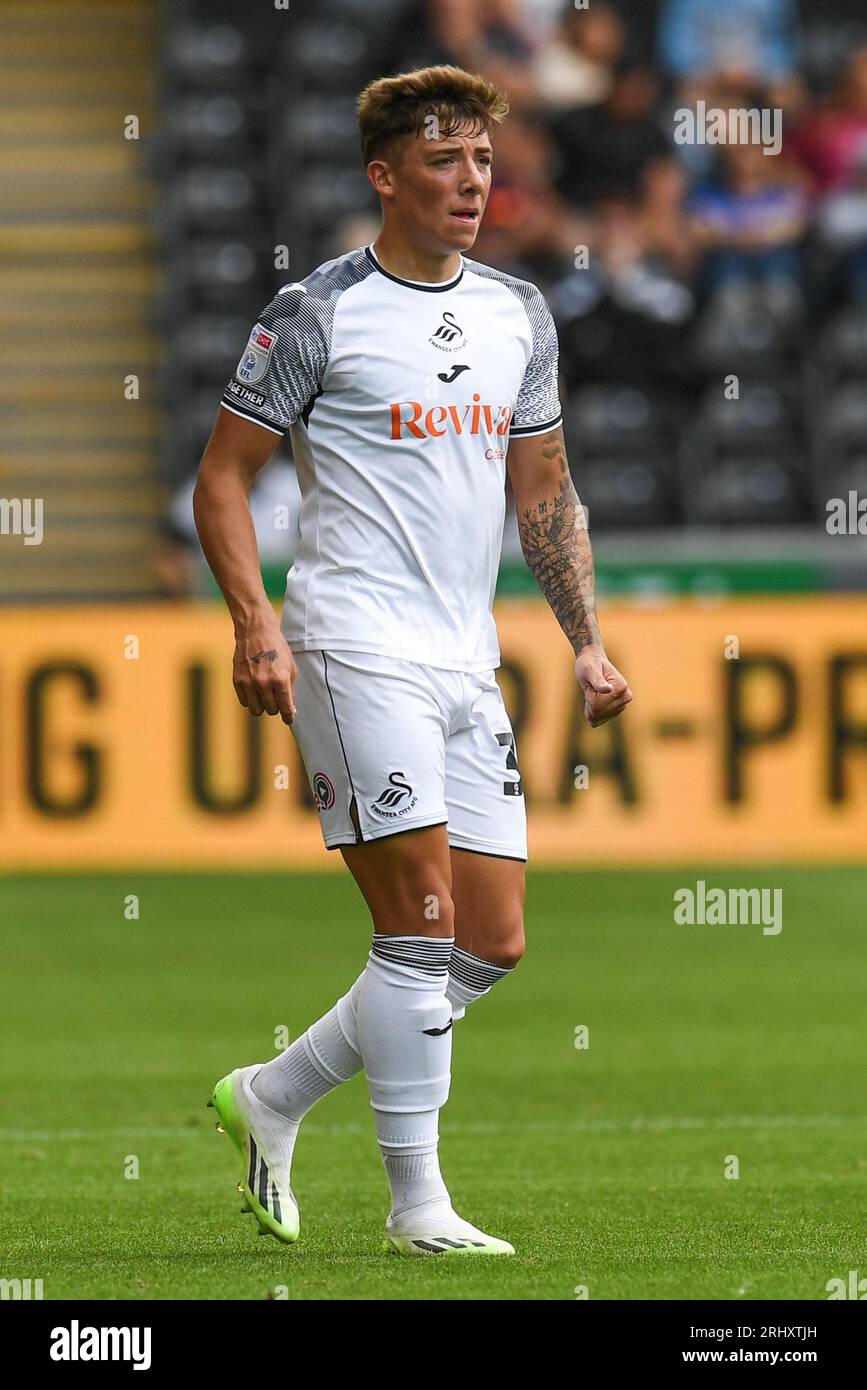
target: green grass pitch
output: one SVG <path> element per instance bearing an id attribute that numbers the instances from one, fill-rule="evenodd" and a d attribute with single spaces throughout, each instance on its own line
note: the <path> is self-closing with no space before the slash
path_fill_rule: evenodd
<path id="1" fill-rule="evenodd" d="M 8 876 L 0 886 L 3 928 L 0 1148 L 3 1172 L 0 1242 L 3 1278 L 42 1278 L 45 1298 L 154 1299 L 386 1299 L 573 1299 L 582 1284 L 594 1299 L 827 1299 L 827 1280 L 867 1269 L 860 1216 L 865 1176 L 863 938 L 867 868 L 768 869 L 529 872 L 527 905 L 528 953 L 518 970 L 455 1024 L 452 1095 L 440 1118 L 442 1168 L 460 1214 L 516 1245 L 516 1257 L 497 1260 L 400 1259 L 380 1249 L 388 1196 L 363 1075 L 328 1096 L 307 1118 L 297 1145 L 293 1181 L 302 1211 L 301 1240 L 292 1248 L 258 1237 L 252 1218 L 240 1216 L 234 1151 L 205 1107 L 214 1081 L 232 1067 L 271 1057 L 280 1024 L 295 1037 L 351 984 L 369 949 L 370 917 L 349 875 L 119 874 Z M 675 926 L 672 893 L 699 877 L 714 885 L 782 887 L 783 930 L 766 937 L 759 926 Z M 127 894 L 140 897 L 140 919 L 123 917 Z M 576 1026 L 588 1026 L 590 1049 L 575 1049 Z M 730 1154 L 740 1162 L 738 1179 L 723 1176 Z M 138 1161 L 138 1178 L 124 1177 L 131 1155 Z"/>

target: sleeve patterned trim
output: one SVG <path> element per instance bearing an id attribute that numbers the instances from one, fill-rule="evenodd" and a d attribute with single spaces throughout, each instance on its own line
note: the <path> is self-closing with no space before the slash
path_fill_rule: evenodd
<path id="1" fill-rule="evenodd" d="M 558 341 L 556 327 L 544 296 L 537 286 L 480 263 L 464 259 L 465 267 L 483 278 L 494 280 L 510 292 L 521 304 L 530 327 L 532 347 L 514 409 L 514 423 L 510 435 L 541 433 L 554 427 L 561 419 L 561 405 L 558 392 Z"/>
<path id="2" fill-rule="evenodd" d="M 550 432 L 562 425 L 563 421 L 562 412 L 549 422 L 542 424 L 535 424 L 512 426 L 510 430 L 510 437 L 527 437 Z"/>
<path id="3" fill-rule="evenodd" d="M 298 421 L 311 398 L 318 394 L 330 355 L 332 327 L 336 305 L 342 293 L 376 271 L 359 248 L 320 267 L 303 281 L 286 284 L 265 308 L 253 328 L 234 375 L 223 392 L 222 403 L 240 415 L 281 434 Z"/>

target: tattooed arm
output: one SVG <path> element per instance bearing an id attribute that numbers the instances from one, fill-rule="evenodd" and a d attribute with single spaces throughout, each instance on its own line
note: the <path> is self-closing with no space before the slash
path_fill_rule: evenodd
<path id="1" fill-rule="evenodd" d="M 232 680 L 239 701 L 252 715 L 279 714 L 286 724 L 293 723 L 296 664 L 263 586 L 255 532 L 249 505 L 249 492 L 256 474 L 269 459 L 278 441 L 277 435 L 222 408 L 201 462 L 193 499 L 196 526 L 204 554 L 226 600 L 236 629 Z"/>
<path id="2" fill-rule="evenodd" d="M 546 434 L 511 441 L 506 465 L 515 499 L 519 532 L 525 560 L 574 650 L 576 675 L 585 693 L 585 717 L 594 728 L 619 714 L 633 698 L 626 681 L 606 657 L 596 617 L 595 578 L 591 548 L 583 511 L 569 471 L 562 428 Z"/>

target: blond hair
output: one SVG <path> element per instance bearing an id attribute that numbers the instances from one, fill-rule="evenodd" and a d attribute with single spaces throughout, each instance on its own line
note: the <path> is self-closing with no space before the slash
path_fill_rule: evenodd
<path id="1" fill-rule="evenodd" d="M 404 138 L 417 136 L 430 116 L 436 117 L 436 138 L 447 138 L 469 125 L 473 133 L 488 132 L 492 125 L 500 123 L 509 111 L 506 96 L 484 77 L 451 65 L 440 65 L 378 79 L 367 86 L 358 98 L 357 109 L 363 163 L 366 167 L 373 159 L 393 157 Z"/>

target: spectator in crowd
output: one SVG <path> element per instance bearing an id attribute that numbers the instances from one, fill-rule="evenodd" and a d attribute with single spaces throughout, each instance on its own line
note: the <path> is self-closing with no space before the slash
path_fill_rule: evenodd
<path id="1" fill-rule="evenodd" d="M 154 555 L 154 565 L 161 593 L 166 599 L 185 600 L 198 595 L 200 570 L 202 559 L 200 550 L 196 551 L 187 533 L 178 529 L 169 513 L 158 522 Z"/>
<path id="2" fill-rule="evenodd" d="M 794 151 L 810 177 L 814 193 L 822 195 L 843 189 L 852 179 L 862 159 L 862 153 L 867 137 L 867 48 L 861 48 L 851 55 L 839 80 L 825 104 L 806 113 L 795 131 L 792 142 Z"/>
<path id="3" fill-rule="evenodd" d="M 695 82 L 704 88 L 714 76 L 721 74 L 737 85 L 743 80 L 766 87 L 782 86 L 795 75 L 798 47 L 798 14 L 794 0 L 682 0 L 664 0 L 660 17 L 658 35 L 659 61 L 664 72 L 687 92 Z"/>
<path id="4" fill-rule="evenodd" d="M 279 456 L 272 459 L 256 476 L 250 494 L 250 507 L 262 566 L 288 570 L 292 563 L 298 537 L 298 525 L 301 503 L 300 489 L 293 463 Z M 196 477 L 194 473 L 177 490 L 172 498 L 161 528 L 161 546 L 158 556 L 158 568 L 163 585 L 168 595 L 177 598 L 192 596 L 209 582 L 208 570 L 202 554 L 194 519 L 192 500 Z"/>
<path id="5" fill-rule="evenodd" d="M 530 67 L 535 44 L 525 25 L 521 9 L 516 0 L 418 0 L 407 13 L 385 55 L 384 64 L 386 72 L 408 71 L 426 65 L 451 64 L 480 73 L 508 93 L 512 111 L 532 108 L 536 102 L 536 88 Z"/>
<path id="6" fill-rule="evenodd" d="M 495 150 L 495 175 L 484 218 L 473 253 L 474 257 L 524 278 L 547 277 L 560 260 L 573 258 L 575 244 L 586 234 L 584 222 L 551 185 L 550 174 L 552 147 L 549 133 L 539 119 L 516 113 L 497 130 Z"/>
<path id="7" fill-rule="evenodd" d="M 533 73 L 540 104 L 551 111 L 595 105 L 604 101 L 610 93 L 614 69 L 623 52 L 625 33 L 622 21 L 612 6 L 600 0 L 587 10 L 577 10 L 570 2 L 563 14 L 558 30 L 550 40 L 538 49 L 534 62 Z"/>
<path id="8" fill-rule="evenodd" d="M 566 2 L 571 9 L 575 8 L 574 0 L 520 0 L 524 26 L 538 45 L 544 45 L 554 38 L 562 19 Z"/>
<path id="9" fill-rule="evenodd" d="M 758 143 L 733 143 L 720 147 L 719 174 L 694 191 L 690 207 L 693 233 L 705 254 L 701 284 L 701 298 L 725 299 L 729 303 L 761 302 L 780 320 L 795 318 L 802 310 L 800 245 L 808 226 L 808 201 L 802 184 L 780 160 L 782 156 L 767 156 Z"/>
<path id="10" fill-rule="evenodd" d="M 622 308 L 651 320 L 677 323 L 687 319 L 695 307 L 692 295 L 678 273 L 685 263 L 671 256 L 670 239 L 657 236 L 650 212 L 641 199 L 606 197 L 601 200 L 597 210 L 594 240 L 594 259 L 601 272 L 612 300 Z"/>
<path id="11" fill-rule="evenodd" d="M 640 198 L 636 211 L 636 221 L 641 233 L 646 254 L 665 267 L 671 275 L 686 282 L 691 281 L 698 267 L 700 255 L 687 212 L 689 185 L 683 169 L 673 158 L 652 160 L 644 170 Z"/>
<path id="12" fill-rule="evenodd" d="M 850 182 L 846 187 L 831 194 L 821 203 L 816 214 L 816 231 L 818 244 L 832 262 L 829 277 L 837 282 L 836 286 L 846 300 L 858 304 L 862 312 L 867 312 L 867 140 L 862 145 Z"/>
<path id="13" fill-rule="evenodd" d="M 592 312 L 606 297 L 621 310 L 655 324 L 681 325 L 690 318 L 696 306 L 691 284 L 697 260 L 697 250 L 686 215 L 686 178 L 676 163 L 667 157 L 647 165 L 635 196 L 608 194 L 600 196 L 588 221 L 585 243 L 588 255 L 575 258 L 575 270 L 553 287 L 552 297 L 556 313 L 561 319 L 578 318 Z"/>
<path id="14" fill-rule="evenodd" d="M 555 184 L 566 199 L 581 207 L 592 206 L 603 195 L 634 196 L 638 193 L 643 174 L 649 163 L 670 153 L 672 146 L 655 118 L 658 84 L 654 72 L 645 65 L 626 59 L 618 65 L 610 92 L 604 101 L 593 106 L 568 110 L 553 120 L 552 131 L 561 156 Z"/>
<path id="15" fill-rule="evenodd" d="M 810 328 L 830 324 L 839 305 L 855 303 L 867 313 L 867 49 L 856 25 L 824 14 L 826 37 L 803 54 L 817 95 L 810 98 L 800 72 L 797 0 L 592 0 L 585 10 L 566 0 L 405 0 L 403 21 L 359 49 L 370 76 L 448 62 L 482 73 L 507 92 L 512 115 L 494 134 L 494 177 L 487 211 L 472 257 L 538 284 L 549 299 L 560 334 L 563 385 L 646 381 L 687 401 L 703 372 L 745 347 L 754 357 L 772 343 L 767 368 L 789 370 L 806 340 L 804 304 L 810 304 Z M 675 111 L 700 99 L 717 110 L 783 107 L 783 153 L 766 156 L 759 145 L 674 144 Z M 180 489 L 163 527 L 162 573 L 167 592 L 183 595 L 204 582 L 189 503 L 191 485 Z M 295 534 L 274 527 L 274 506 L 297 503 L 299 489 L 291 462 L 272 462 L 253 500 L 260 551 L 288 569 Z M 321 221 L 303 254 L 309 266 L 373 241 L 380 226 L 364 192 L 353 216 Z M 185 251 L 176 258 L 202 311 L 202 332 L 211 333 L 206 314 L 217 308 L 211 281 L 186 275 Z M 313 161 L 323 179 L 344 178 L 356 146 Z M 211 344 L 191 340 L 190 349 L 210 373 L 215 355 Z M 346 25 L 361 24 L 359 0 L 346 8 Z M 512 512 L 506 542 L 520 551 Z M 307 208 L 296 211 L 303 227 Z"/>

